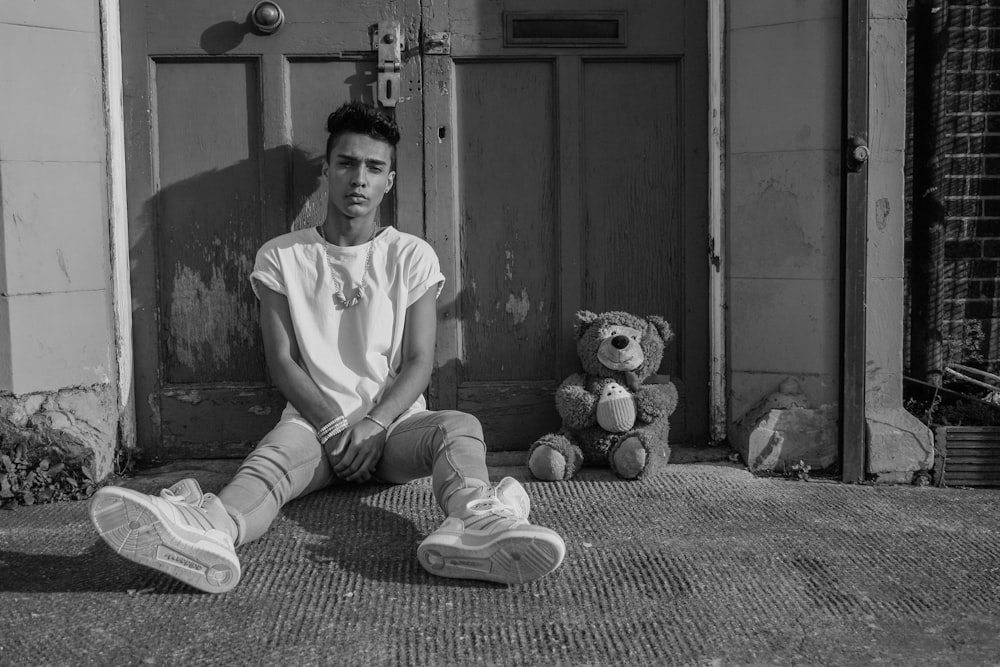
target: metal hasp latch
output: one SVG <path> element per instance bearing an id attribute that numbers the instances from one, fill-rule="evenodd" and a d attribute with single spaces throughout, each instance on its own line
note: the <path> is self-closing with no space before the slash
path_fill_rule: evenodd
<path id="1" fill-rule="evenodd" d="M 378 100 L 384 107 L 395 107 L 399 99 L 401 68 L 402 39 L 400 23 L 396 21 L 384 21 L 378 23 L 373 48 L 377 50 L 378 64 Z"/>
<path id="2" fill-rule="evenodd" d="M 868 161 L 870 157 L 870 150 L 865 140 L 860 137 L 854 136 L 848 140 L 846 160 L 848 169 L 853 172 L 860 172 L 861 170 Z"/>

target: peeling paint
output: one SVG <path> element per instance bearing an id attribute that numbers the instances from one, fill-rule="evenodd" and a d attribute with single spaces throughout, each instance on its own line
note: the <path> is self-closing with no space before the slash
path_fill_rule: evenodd
<path id="1" fill-rule="evenodd" d="M 158 431 L 161 424 L 161 414 L 159 408 L 159 396 L 158 392 L 152 392 L 147 395 L 146 402 L 151 411 L 150 418 L 155 430 Z"/>
<path id="2" fill-rule="evenodd" d="M 505 251 L 505 256 L 506 260 L 505 265 L 505 274 L 508 281 L 512 280 L 513 274 L 513 253 L 509 249 Z"/>
<path id="3" fill-rule="evenodd" d="M 523 324 L 527 317 L 530 311 L 530 300 L 525 288 L 522 288 L 520 299 L 513 293 L 510 294 L 506 306 L 506 312 L 513 316 L 515 325 Z"/>
<path id="4" fill-rule="evenodd" d="M 319 218 L 319 212 L 324 205 L 327 198 L 327 190 L 325 186 L 320 188 L 302 203 L 299 211 L 291 225 L 290 230 L 298 230 L 314 225 L 314 221 Z"/>
<path id="5" fill-rule="evenodd" d="M 253 328 L 254 318 L 246 303 L 241 299 L 238 291 L 228 286 L 218 266 L 213 267 L 211 281 L 207 285 L 200 273 L 185 265 L 178 264 L 175 270 L 174 283 L 170 311 L 171 350 L 182 365 L 192 368 L 211 362 L 221 366 L 228 362 L 233 351 L 253 343 L 255 332 Z"/>
<path id="6" fill-rule="evenodd" d="M 172 398 L 180 402 L 192 405 L 197 405 L 202 402 L 203 398 L 199 391 L 195 389 L 196 390 L 190 390 L 171 392 L 171 398 Z"/>
<path id="7" fill-rule="evenodd" d="M 261 406 L 255 405 L 249 407 L 248 410 L 249 413 L 259 416 L 265 416 L 271 414 L 272 410 L 270 406 Z"/>

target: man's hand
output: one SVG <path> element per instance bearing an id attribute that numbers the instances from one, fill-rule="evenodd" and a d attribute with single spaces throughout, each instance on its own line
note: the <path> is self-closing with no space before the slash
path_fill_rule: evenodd
<path id="1" fill-rule="evenodd" d="M 347 448 L 339 460 L 333 463 L 333 471 L 340 478 L 348 481 L 361 483 L 367 481 L 371 478 L 382 455 L 386 438 L 386 432 L 379 426 L 370 420 L 364 419 L 350 428 L 337 438 L 346 438 Z"/>

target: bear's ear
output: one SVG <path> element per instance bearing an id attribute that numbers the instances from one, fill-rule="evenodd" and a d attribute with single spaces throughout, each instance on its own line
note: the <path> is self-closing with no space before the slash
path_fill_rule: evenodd
<path id="1" fill-rule="evenodd" d="M 574 326 L 574 332 L 577 339 L 582 338 L 585 333 L 593 322 L 598 318 L 598 315 L 590 311 L 584 310 L 576 312 L 576 320 Z"/>
<path id="2" fill-rule="evenodd" d="M 673 332 L 668 322 L 662 317 L 653 315 L 646 318 L 649 323 L 656 329 L 663 341 L 665 343 L 669 342 L 674 336 Z"/>

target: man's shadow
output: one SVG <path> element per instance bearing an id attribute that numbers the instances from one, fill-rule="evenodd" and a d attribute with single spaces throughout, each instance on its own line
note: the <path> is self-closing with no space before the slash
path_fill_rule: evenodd
<path id="1" fill-rule="evenodd" d="M 299 146 L 282 145 L 261 151 L 258 155 L 222 167 L 201 172 L 166 185 L 144 202 L 130 224 L 131 261 L 134 273 L 139 263 L 154 260 L 159 264 L 175 260 L 196 273 L 205 285 L 212 285 L 213 275 L 219 275 L 226 286 L 246 284 L 248 268 L 244 260 L 252 261 L 258 248 L 267 240 L 282 233 L 322 221 L 325 191 L 322 171 L 324 160 L 322 153 L 314 154 Z M 170 276 L 174 266 L 161 266 L 158 271 L 165 283 L 158 295 L 155 282 L 147 290 L 133 293 L 133 310 L 152 307 L 158 297 L 165 309 L 173 297 Z M 246 298 L 254 299 L 247 286 L 241 292 Z M 270 202 L 275 199 L 281 200 L 277 206 Z"/>
<path id="2" fill-rule="evenodd" d="M 118 592 L 132 594 L 144 593 L 177 594 L 197 592 L 181 582 L 155 571 L 124 559 L 116 554 L 96 537 L 94 542 L 83 552 L 75 555 L 41 554 L 0 549 L 0 592 L 44 593 Z"/>

